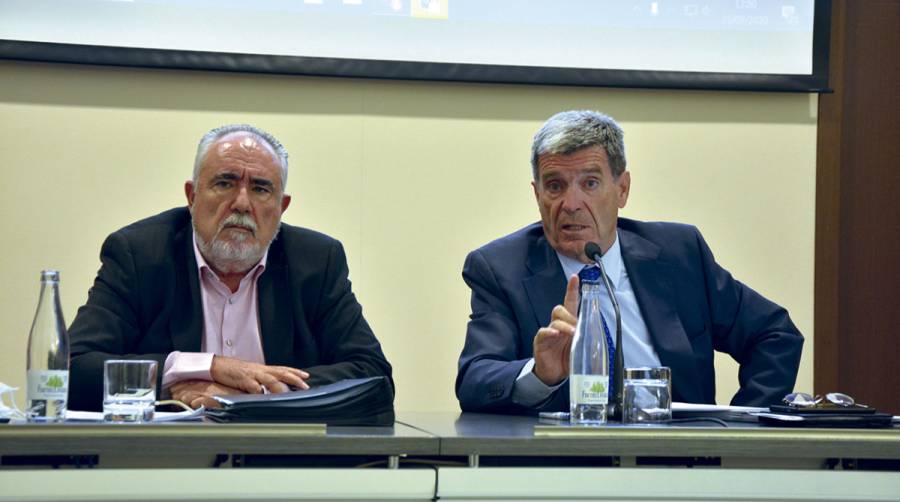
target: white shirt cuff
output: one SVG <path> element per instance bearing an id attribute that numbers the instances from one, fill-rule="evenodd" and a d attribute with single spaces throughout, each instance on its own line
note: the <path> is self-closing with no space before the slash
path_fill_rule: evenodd
<path id="1" fill-rule="evenodd" d="M 522 406 L 529 407 L 536 407 L 549 399 L 556 390 L 565 383 L 566 379 L 554 386 L 548 386 L 541 381 L 533 372 L 535 361 L 532 357 L 523 367 L 514 384 L 511 397 L 513 402 Z"/>

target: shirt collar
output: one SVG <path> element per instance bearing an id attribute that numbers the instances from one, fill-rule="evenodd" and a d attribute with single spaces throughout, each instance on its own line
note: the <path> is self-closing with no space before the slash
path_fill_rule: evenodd
<path id="1" fill-rule="evenodd" d="M 202 278 L 204 269 L 218 279 L 217 275 L 202 255 L 197 244 L 198 237 L 197 237 L 196 232 L 193 232 L 193 246 L 198 272 Z M 268 251 L 267 249 L 260 261 L 251 270 L 247 272 L 242 280 L 242 282 L 248 277 L 257 278 L 265 269 L 267 259 Z"/>
<path id="2" fill-rule="evenodd" d="M 623 274 L 623 264 L 620 243 L 618 237 L 618 232 L 616 232 L 616 237 L 613 244 L 605 254 L 601 258 L 603 265 L 613 287 L 617 287 Z M 562 254 L 557 251 L 556 253 L 562 267 L 567 281 L 573 274 L 577 274 L 587 265 L 580 261 L 569 257 Z"/>

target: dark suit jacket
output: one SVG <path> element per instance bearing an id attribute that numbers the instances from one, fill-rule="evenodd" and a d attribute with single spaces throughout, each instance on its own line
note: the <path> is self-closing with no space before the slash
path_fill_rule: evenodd
<path id="1" fill-rule="evenodd" d="M 159 362 L 159 379 L 167 356 L 172 351 L 200 352 L 203 327 L 203 313 L 197 267 L 193 247 L 191 217 L 187 208 L 176 208 L 137 222 L 110 235 L 102 245 L 100 269 L 85 305 L 80 308 L 69 332 L 71 341 L 70 408 L 96 410 L 101 408 L 104 360 L 112 358 L 132 358 L 153 359 Z M 258 278 L 258 308 L 263 351 L 267 364 L 297 367 L 309 372 L 311 386 L 349 378 L 383 375 L 390 379 L 391 368 L 362 313 L 362 309 L 351 290 L 345 254 L 339 242 L 321 233 L 284 224 L 269 248 L 265 272 Z"/>
<path id="2" fill-rule="evenodd" d="M 803 340 L 786 311 L 738 281 L 716 263 L 711 252 L 696 227 L 670 223 L 648 223 L 619 218 L 618 229 L 623 260 L 653 344 L 663 365 L 671 367 L 673 400 L 698 403 L 715 403 L 713 349 L 729 353 L 740 365 L 739 375 L 740 387 L 731 404 L 762 406 L 777 402 L 794 387 Z M 512 403 L 511 395 L 515 380 L 525 363 L 533 356 L 532 342 L 539 328 L 549 323 L 552 307 L 561 303 L 565 295 L 566 279 L 556 254 L 547 241 L 539 222 L 488 244 L 468 254 L 462 276 L 471 289 L 471 313 L 466 339 L 459 361 L 456 391 L 462 410 L 513 413 L 535 412 Z M 568 385 L 563 385 L 538 411 L 568 411 Z"/>

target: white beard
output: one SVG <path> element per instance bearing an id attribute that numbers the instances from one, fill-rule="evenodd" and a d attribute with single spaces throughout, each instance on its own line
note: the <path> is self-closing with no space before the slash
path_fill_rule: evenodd
<path id="1" fill-rule="evenodd" d="M 258 227 L 249 216 L 234 213 L 223 220 L 211 243 L 207 242 L 200 236 L 195 223 L 192 218 L 192 224 L 198 248 L 203 256 L 216 271 L 226 274 L 245 273 L 255 266 L 263 257 L 280 229 L 280 225 L 271 239 L 267 243 L 256 242 L 247 242 L 248 236 L 242 232 L 235 232 L 230 240 L 220 239 L 220 234 L 225 226 L 235 224 L 242 225 L 252 230 L 255 236 Z"/>

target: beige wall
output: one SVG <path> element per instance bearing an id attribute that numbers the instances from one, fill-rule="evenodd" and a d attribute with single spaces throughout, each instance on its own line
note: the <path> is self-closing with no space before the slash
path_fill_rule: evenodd
<path id="1" fill-rule="evenodd" d="M 4 252 L 0 295 L 0 382 L 23 386 L 26 340 L 37 300 L 39 271 L 47 266 L 62 270 L 62 301 L 68 322 L 83 302 L 99 263 L 98 250 L 105 235 L 130 222 L 183 203 L 182 183 L 190 174 L 195 143 L 204 131 L 226 122 L 251 122 L 276 134 L 292 154 L 292 169 L 287 190 L 295 196 L 284 220 L 320 230 L 342 240 L 347 250 L 354 287 L 396 373 L 398 410 L 458 410 L 453 391 L 456 360 L 464 339 L 469 293 L 459 274 L 467 251 L 540 218 L 530 189 L 529 150 L 531 136 L 545 118 L 564 108 L 600 108 L 622 121 L 633 183 L 630 201 L 623 214 L 633 218 L 690 222 L 700 227 L 721 264 L 765 295 L 788 308 L 807 339 L 797 388 L 812 390 L 813 256 L 816 108 L 815 96 L 783 94 L 634 90 L 336 79 L 38 64 L 0 61 L 0 210 Z M 727 356 L 719 358 L 718 401 L 725 404 L 736 389 L 736 367 Z"/>

